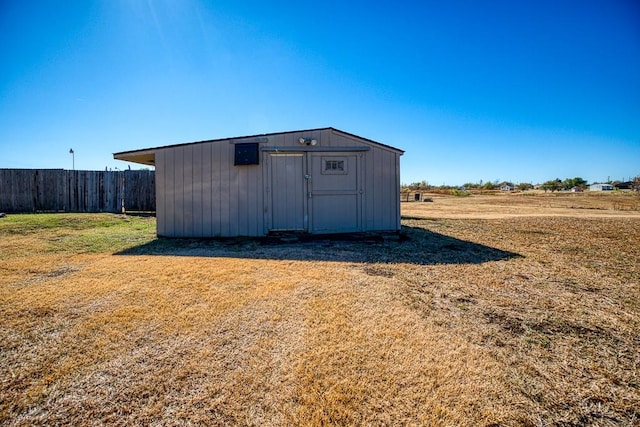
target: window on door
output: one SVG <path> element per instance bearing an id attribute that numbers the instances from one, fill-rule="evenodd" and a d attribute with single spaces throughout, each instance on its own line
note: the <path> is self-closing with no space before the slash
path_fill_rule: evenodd
<path id="1" fill-rule="evenodd" d="M 321 173 L 327 175 L 347 174 L 347 163 L 345 158 L 335 157 L 323 157 L 322 160 L 323 167 Z"/>

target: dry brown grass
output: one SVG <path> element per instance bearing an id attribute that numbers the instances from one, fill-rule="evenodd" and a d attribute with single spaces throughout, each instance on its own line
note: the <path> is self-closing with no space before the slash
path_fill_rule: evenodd
<path id="1" fill-rule="evenodd" d="M 0 226 L 0 423 L 7 425 L 81 424 L 326 425 L 586 425 L 635 425 L 640 422 L 639 331 L 640 323 L 640 216 L 601 218 L 583 216 L 599 209 L 572 209 L 574 216 L 530 216 L 496 219 L 433 218 L 431 210 L 439 202 L 411 204 L 411 218 L 404 221 L 407 240 L 320 241 L 266 245 L 254 240 L 212 241 L 154 241 L 152 233 L 153 219 L 71 215 L 54 227 L 24 227 L 34 216 L 14 217 Z M 103 239 L 122 230 L 130 242 Z M 87 227 L 73 226 L 78 221 L 86 221 Z M 102 237 L 85 241 L 87 235 Z"/>
<path id="2" fill-rule="evenodd" d="M 456 197 L 449 195 L 424 193 L 424 197 L 434 201 L 427 206 L 421 206 L 424 202 L 415 202 L 403 203 L 403 215 L 436 218 L 474 218 L 495 219 L 528 216 L 600 217 L 598 218 L 640 216 L 640 198 L 637 193 L 629 192 L 546 193 L 538 191 L 529 191 L 525 192 L 496 192 L 490 195 L 475 195 L 468 197 Z"/>

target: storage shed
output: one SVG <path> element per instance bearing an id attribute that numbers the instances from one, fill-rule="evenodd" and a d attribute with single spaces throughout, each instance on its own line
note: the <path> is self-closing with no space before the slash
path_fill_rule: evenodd
<path id="1" fill-rule="evenodd" d="M 210 237 L 261 236 L 280 231 L 295 231 L 321 234 L 351 232 L 400 230 L 400 179 L 399 160 L 402 150 L 330 127 L 325 128 L 210 140 L 115 153 L 114 159 L 156 166 L 156 201 L 157 235 L 167 237 Z"/>

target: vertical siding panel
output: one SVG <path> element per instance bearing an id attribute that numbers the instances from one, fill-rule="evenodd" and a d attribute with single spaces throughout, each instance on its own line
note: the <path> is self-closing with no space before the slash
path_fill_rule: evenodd
<path id="1" fill-rule="evenodd" d="M 325 130 L 321 131 L 319 136 L 318 143 L 319 146 L 329 146 L 330 144 L 331 138 L 331 134 L 328 130 Z"/>
<path id="2" fill-rule="evenodd" d="M 262 192 L 262 188 L 258 192 L 258 181 L 257 177 L 260 172 L 260 166 L 240 166 L 236 168 L 238 176 L 238 234 L 245 236 L 254 236 L 258 235 L 258 221 L 261 213 L 258 207 L 258 194 Z"/>
<path id="3" fill-rule="evenodd" d="M 237 176 L 237 213 L 235 216 L 237 219 L 237 232 L 236 234 L 244 236 L 248 235 L 248 221 L 249 213 L 247 210 L 248 203 L 247 172 L 247 168 L 250 166 L 234 166 Z"/>
<path id="4" fill-rule="evenodd" d="M 364 167 L 365 153 L 358 153 L 356 157 L 357 169 L 357 178 L 358 194 L 357 198 L 358 218 L 358 228 L 361 232 L 366 230 L 366 225 L 364 213 L 365 211 L 365 190 L 364 192 L 365 180 Z"/>
<path id="5" fill-rule="evenodd" d="M 374 168 L 375 178 L 377 180 L 376 185 L 375 200 L 376 222 L 375 226 L 376 230 L 380 230 L 384 228 L 384 220 L 386 209 L 384 205 L 386 189 L 385 174 L 385 153 L 381 150 L 377 150 L 376 160 L 376 164 Z"/>
<path id="6" fill-rule="evenodd" d="M 382 225 L 383 216 L 382 209 L 385 209 L 381 205 L 383 202 L 383 188 L 384 182 L 382 178 L 382 167 L 383 169 L 382 156 L 380 150 L 375 149 L 374 165 L 373 169 L 375 182 L 374 187 L 374 229 L 379 230 Z"/>
<path id="7" fill-rule="evenodd" d="M 240 219 L 239 204 L 240 191 L 239 182 L 239 167 L 233 166 L 234 158 L 234 144 L 227 144 L 226 150 L 228 154 L 227 163 L 226 165 L 229 171 L 229 236 L 235 236 L 239 235 L 239 217 Z"/>
<path id="8" fill-rule="evenodd" d="M 166 217 L 167 213 L 165 208 L 167 183 L 165 181 L 166 172 L 165 159 L 166 150 L 158 150 L 155 154 L 155 160 L 156 170 L 155 174 L 156 200 L 156 231 L 158 236 L 165 236 L 167 232 L 166 229 Z"/>
<path id="9" fill-rule="evenodd" d="M 364 204 L 365 208 L 365 226 L 366 230 L 375 230 L 375 199 L 376 183 L 374 166 L 375 168 L 375 159 L 377 151 L 374 147 L 369 151 L 365 153 L 364 158 L 365 166 L 364 176 L 365 184 L 365 199 Z"/>
<path id="10" fill-rule="evenodd" d="M 202 236 L 207 237 L 212 237 L 212 165 L 211 163 L 212 143 L 207 143 L 202 146 L 201 160 L 202 179 L 201 197 L 202 201 Z"/>
<path id="11" fill-rule="evenodd" d="M 220 217 L 221 229 L 221 236 L 230 236 L 230 214 L 231 194 L 230 196 L 231 186 L 230 155 L 230 149 L 234 147 L 225 141 L 219 142 L 220 148 L 220 157 L 217 164 L 220 169 L 220 201 L 221 213 Z"/>
<path id="12" fill-rule="evenodd" d="M 386 195 L 387 191 L 387 183 L 385 177 L 386 159 L 385 152 L 381 150 L 378 150 L 377 160 L 378 159 L 376 170 L 376 177 L 377 181 L 376 190 L 376 210 L 377 214 L 376 223 L 376 230 L 384 229 L 385 222 L 387 211 L 386 203 L 387 199 Z"/>
<path id="13" fill-rule="evenodd" d="M 398 154 L 386 150 L 376 149 L 375 180 L 375 216 L 376 214 L 375 227 L 376 230 L 394 230 L 398 229 L 399 211 L 398 168 L 397 170 Z"/>
<path id="14" fill-rule="evenodd" d="M 298 145 L 298 140 L 300 136 L 299 134 L 283 134 L 285 135 L 281 135 L 283 141 L 282 145 L 287 146 L 293 146 L 294 144 Z M 294 139 L 295 137 L 295 141 L 294 143 Z"/>
<path id="15" fill-rule="evenodd" d="M 184 200 L 183 157 L 183 151 L 179 148 L 172 149 L 173 159 L 173 169 L 174 191 L 173 210 L 174 236 L 184 236 Z"/>
<path id="16" fill-rule="evenodd" d="M 257 190 L 257 182 L 256 177 L 259 166 L 250 166 L 247 171 L 247 180 L 246 189 L 248 196 L 246 210 L 247 224 L 246 235 L 251 236 L 256 236 L 256 224 L 260 215 L 256 208 L 258 191 Z"/>
<path id="17" fill-rule="evenodd" d="M 292 228 L 299 228 L 295 226 L 302 220 L 299 217 L 299 211 L 298 207 L 303 205 L 303 199 L 304 191 L 286 191 L 287 199 L 286 203 L 289 208 L 288 223 L 292 225 Z M 288 157 L 288 169 L 290 168 L 300 173 L 292 174 L 294 175 L 287 174 L 283 174 L 283 179 L 282 184 L 285 188 L 289 186 L 287 178 L 292 178 L 295 180 L 301 180 L 304 169 L 304 161 L 299 157 Z M 297 187 L 295 184 L 293 188 Z"/>
<path id="18" fill-rule="evenodd" d="M 204 183 L 202 153 L 202 144 L 197 144 L 190 147 L 192 154 L 192 185 L 192 201 L 193 223 L 192 233 L 194 237 L 203 237 L 203 209 L 202 192 Z"/>
<path id="19" fill-rule="evenodd" d="M 167 219 L 166 224 L 168 236 L 177 236 L 176 219 L 175 217 L 176 213 L 176 168 L 175 149 L 167 149 L 165 156 L 165 170 L 167 171 L 166 175 L 167 191 L 166 193 L 167 197 L 166 201 Z"/>
<path id="20" fill-rule="evenodd" d="M 222 155 L 221 152 L 222 143 L 212 143 L 212 150 L 211 164 L 212 172 L 212 236 L 217 237 L 222 236 L 222 203 L 221 199 L 222 187 L 222 171 L 220 165 Z"/>
<path id="21" fill-rule="evenodd" d="M 262 159 L 260 159 L 260 166 L 256 166 L 252 168 L 252 178 L 250 182 L 250 187 L 252 191 L 252 197 L 250 198 L 251 224 L 249 231 L 251 236 L 258 236 L 262 234 L 262 228 L 263 230 L 262 222 L 263 218 L 262 209 L 263 204 L 262 200 L 263 194 L 263 186 L 261 180 L 261 168 L 265 166 L 262 163 Z"/>
<path id="22" fill-rule="evenodd" d="M 397 154 L 389 152 L 389 170 L 388 175 L 389 185 L 391 186 L 390 191 L 389 202 L 390 210 L 389 229 L 393 230 L 397 229 L 397 211 L 399 204 L 400 197 L 399 193 L 398 176 L 398 169 L 396 168 L 396 164 Z"/>
<path id="23" fill-rule="evenodd" d="M 278 134 L 280 135 L 275 135 L 273 138 L 273 145 L 276 146 L 282 146 L 286 145 L 285 143 L 285 139 L 284 135 Z"/>
<path id="24" fill-rule="evenodd" d="M 396 229 L 401 231 L 401 218 L 400 201 L 399 203 L 400 197 L 400 185 L 401 181 L 400 172 L 400 155 L 395 153 L 395 171 L 396 181 L 395 185 L 396 189 L 396 197 L 395 195 L 396 200 L 395 204 L 396 208 L 395 210 L 396 220 Z"/>
<path id="25" fill-rule="evenodd" d="M 183 201 L 184 219 L 184 228 L 183 235 L 186 237 L 194 237 L 194 224 L 195 220 L 194 203 L 194 177 L 193 171 L 194 167 L 193 160 L 193 146 L 182 147 L 183 157 L 183 181 L 184 197 Z"/>
<path id="26" fill-rule="evenodd" d="M 388 217 L 388 185 L 386 173 L 387 171 L 387 156 L 385 151 L 376 149 L 377 153 L 377 160 L 375 169 L 376 175 L 376 220 L 375 229 L 380 230 L 385 229 L 385 225 Z"/>
<path id="27" fill-rule="evenodd" d="M 167 177 L 170 181 L 169 188 L 171 189 L 168 209 L 171 215 L 169 216 L 171 223 L 167 224 L 170 228 L 170 232 L 169 236 L 175 237 L 180 235 L 178 228 L 178 218 L 175 217 L 178 215 L 178 193 L 180 190 L 178 183 L 182 184 L 182 179 L 178 179 L 178 175 L 179 165 L 177 164 L 178 160 L 176 153 L 177 150 L 174 148 L 166 152 L 168 156 L 167 163 L 171 172 Z M 182 173 L 180 173 L 180 177 L 182 177 Z"/>
<path id="28" fill-rule="evenodd" d="M 271 187 L 270 168 L 270 155 L 265 152 L 261 153 L 262 168 L 262 173 L 261 177 L 262 181 L 262 205 L 261 205 L 263 214 L 261 215 L 262 221 L 262 234 L 267 234 L 269 229 L 272 227 L 271 218 L 272 218 L 271 197 L 272 191 Z"/>
<path id="29" fill-rule="evenodd" d="M 385 215 L 383 229 L 387 230 L 391 230 L 395 228 L 395 210 L 396 202 L 394 197 L 395 193 L 394 189 L 395 183 L 395 175 L 390 172 L 394 169 L 395 157 L 391 152 L 384 151 L 385 157 L 385 162 L 384 166 L 385 170 L 384 176 L 385 182 L 385 199 L 384 203 Z"/>

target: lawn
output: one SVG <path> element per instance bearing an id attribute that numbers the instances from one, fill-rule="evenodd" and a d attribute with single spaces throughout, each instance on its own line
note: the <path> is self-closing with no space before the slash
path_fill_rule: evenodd
<path id="1" fill-rule="evenodd" d="M 640 423 L 640 211 L 608 208 L 610 201 L 580 209 L 580 198 L 561 215 L 535 198 L 514 199 L 515 204 L 525 203 L 527 215 L 499 215 L 510 203 L 474 196 L 403 205 L 403 236 L 398 240 L 372 237 L 283 242 L 249 239 L 205 240 L 155 239 L 155 218 L 104 214 L 10 215 L 0 221 L 0 424 L 12 426 L 64 424 L 245 425 L 636 425 Z M 460 204 L 494 206 L 494 214 L 460 215 Z M 449 216 L 442 205 L 452 205 Z"/>

